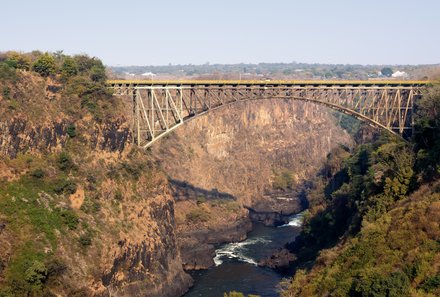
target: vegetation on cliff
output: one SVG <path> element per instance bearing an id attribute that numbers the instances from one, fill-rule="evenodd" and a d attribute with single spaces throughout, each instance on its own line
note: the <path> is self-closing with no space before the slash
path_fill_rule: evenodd
<path id="1" fill-rule="evenodd" d="M 300 296 L 438 296 L 440 291 L 440 184 L 438 180 L 440 173 L 439 143 L 440 145 L 440 88 L 436 86 L 427 90 L 423 100 L 418 101 L 415 132 L 411 141 L 407 143 L 393 137 L 382 135 L 375 142 L 360 145 L 352 152 L 343 147 L 334 150 L 328 157 L 328 161 L 321 174 L 317 177 L 308 193 L 310 207 L 301 236 L 288 248 L 298 256 L 297 270 L 292 280 L 284 282 L 283 297 Z"/>
<path id="2" fill-rule="evenodd" d="M 35 52 L 24 54 L 9 52 L 0 56 L 0 296 L 76 296 L 105 295 L 108 288 L 115 292 L 126 292 L 124 286 L 131 285 L 132 280 L 142 280 L 142 285 L 135 289 L 148 295 L 159 296 L 160 292 L 172 291 L 182 293 L 189 286 L 190 278 L 183 273 L 175 240 L 172 197 L 167 194 L 167 179 L 147 153 L 129 147 L 129 131 L 122 100 L 113 97 L 105 85 L 105 68 L 100 60 L 83 55 L 70 57 L 61 53 L 45 53 Z M 132 271 L 121 278 L 119 270 Z M 144 268 L 134 270 L 127 268 L 131 265 Z"/>

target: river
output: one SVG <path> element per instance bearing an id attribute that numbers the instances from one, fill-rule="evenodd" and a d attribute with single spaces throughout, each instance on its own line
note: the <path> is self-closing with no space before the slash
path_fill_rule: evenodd
<path id="1" fill-rule="evenodd" d="M 230 243 L 219 246 L 216 252 L 215 262 L 216 266 L 206 270 L 193 271 L 190 273 L 194 280 L 194 285 L 189 292 L 184 295 L 184 297 L 223 297 L 224 292 L 237 291 L 247 294 L 254 294 L 263 297 L 274 297 L 279 296 L 278 289 L 279 282 L 286 276 L 267 268 L 256 266 L 259 260 L 268 256 L 279 247 L 283 247 L 285 243 L 293 241 L 300 231 L 302 219 L 302 213 L 291 217 L 288 224 L 277 227 L 267 227 L 260 223 L 254 223 L 253 230 L 248 234 L 248 238 L 244 241 L 236 243 Z"/>

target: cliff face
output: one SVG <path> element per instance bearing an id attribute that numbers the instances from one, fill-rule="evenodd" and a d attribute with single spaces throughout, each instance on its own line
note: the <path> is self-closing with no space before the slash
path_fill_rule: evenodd
<path id="1" fill-rule="evenodd" d="M 104 114 L 98 119 L 96 109 L 87 109 L 82 107 L 84 100 L 71 94 L 67 97 L 65 88 L 51 79 L 44 79 L 28 73 L 21 73 L 17 82 L 0 86 L 8 89 L 9 97 L 0 95 L 0 293 L 17 292 L 21 294 L 48 294 L 94 296 L 180 296 L 190 287 L 192 280 L 183 270 L 175 233 L 174 200 L 170 193 L 167 179 L 151 157 L 130 144 L 130 130 L 126 118 L 124 102 L 118 97 L 109 102 L 97 102 L 103 106 Z M 112 114 L 105 114 L 105 108 L 112 108 Z M 36 276 L 28 277 L 32 271 Z"/>
<path id="2" fill-rule="evenodd" d="M 39 286 L 59 295 L 79 294 L 101 296 L 178 296 L 183 294 L 193 281 L 182 269 L 200 269 L 213 265 L 214 243 L 243 240 L 252 227 L 251 218 L 271 224 L 285 221 L 289 214 L 302 210 L 301 187 L 319 168 L 327 153 L 339 143 L 350 145 L 350 139 L 325 109 L 309 104 L 287 101 L 264 101 L 231 105 L 191 121 L 164 140 L 154 145 L 151 152 L 140 151 L 130 144 L 130 105 L 119 98 L 110 98 L 106 101 L 91 102 L 70 93 L 56 81 L 22 73 L 18 82 L 10 86 L 9 97 L 0 97 L 0 209 L 0 285 L 11 286 L 18 282 L 29 283 L 23 277 L 29 270 L 42 265 Z"/>
<path id="3" fill-rule="evenodd" d="M 186 268 L 203 268 L 211 263 L 192 256 L 194 250 L 203 248 L 207 254 L 212 252 L 212 247 L 200 244 L 224 242 L 222 234 L 230 232 L 235 234 L 234 239 L 243 238 L 249 228 L 236 228 L 235 222 L 241 221 L 247 217 L 264 222 L 269 225 L 285 222 L 290 214 L 302 211 L 304 204 L 301 193 L 304 183 L 317 173 L 330 150 L 340 144 L 350 146 L 352 141 L 348 134 L 336 124 L 336 120 L 326 108 L 309 103 L 284 100 L 266 100 L 266 101 L 242 102 L 213 111 L 184 125 L 167 138 L 152 147 L 152 154 L 160 160 L 162 166 L 172 182 L 174 196 L 176 200 L 176 213 L 177 231 L 184 261 L 189 264 Z M 199 236 L 208 233 L 213 234 L 208 242 L 205 236 Z M 232 203 L 234 207 L 222 205 Z M 219 211 L 222 215 L 215 215 Z"/>

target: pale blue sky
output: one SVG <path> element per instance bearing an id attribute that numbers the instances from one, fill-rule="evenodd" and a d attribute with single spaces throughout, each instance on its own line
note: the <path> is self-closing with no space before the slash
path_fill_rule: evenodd
<path id="1" fill-rule="evenodd" d="M 29 51 L 35 49 L 46 51 L 64 50 L 68 54 L 84 53 L 101 58 L 108 65 L 161 65 L 170 63 L 177 64 L 229 63 L 250 62 L 286 62 L 372 64 L 427 64 L 440 63 L 440 0 L 370 0 L 366 1 L 350 0 L 311 0 L 307 1 L 287 0 L 224 0 L 220 1 L 198 0 L 158 0 L 154 1 L 128 0 L 77 0 L 73 1 L 51 0 L 0 0 L 0 51 L 12 50 Z"/>

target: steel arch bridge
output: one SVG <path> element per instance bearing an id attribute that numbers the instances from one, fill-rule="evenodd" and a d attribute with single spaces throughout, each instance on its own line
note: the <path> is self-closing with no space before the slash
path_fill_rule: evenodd
<path id="1" fill-rule="evenodd" d="M 133 103 L 133 135 L 138 146 L 146 148 L 152 145 L 156 141 L 190 120 L 217 108 L 240 101 L 268 99 L 286 99 L 306 101 L 321 104 L 364 121 L 373 126 L 384 129 L 401 136 L 409 135 L 413 127 L 413 117 L 414 102 L 422 96 L 422 89 L 430 83 L 426 81 L 197 81 L 145 81 L 111 80 L 106 83 L 113 91 L 115 95 L 130 95 Z"/>

